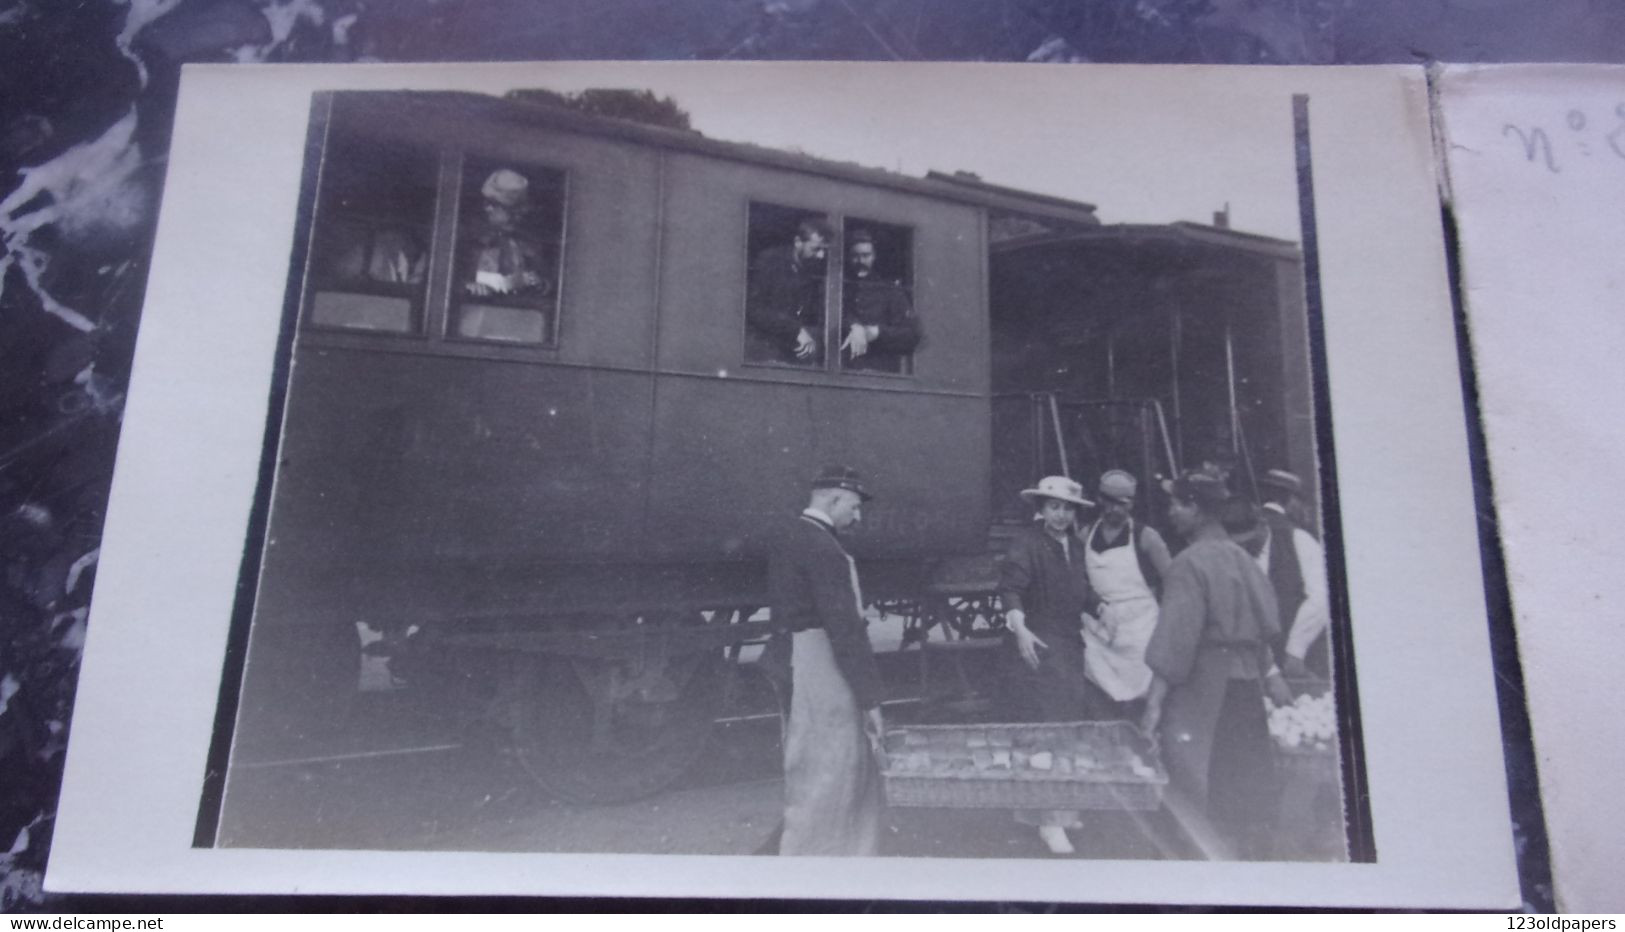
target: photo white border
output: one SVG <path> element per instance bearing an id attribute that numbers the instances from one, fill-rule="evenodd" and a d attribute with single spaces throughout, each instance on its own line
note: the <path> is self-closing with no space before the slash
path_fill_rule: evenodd
<path id="1" fill-rule="evenodd" d="M 1437 201 L 1424 72 L 1419 68 L 1273 68 L 842 63 L 596 63 L 326 66 L 187 66 L 182 81 L 168 175 L 105 532 L 46 887 L 55 892 L 472 894 L 750 897 L 1515 908 L 1519 902 L 1458 368 Z M 1213 119 L 1213 108 L 1279 107 L 1287 134 L 1255 144 L 1290 148 L 1291 95 L 1308 93 L 1326 342 L 1346 561 L 1377 860 L 1374 864 L 828 859 L 196 849 L 191 846 L 250 506 L 255 492 L 313 91 L 411 88 L 489 91 L 587 81 L 632 88 L 707 71 L 752 95 L 870 76 L 876 84 L 921 86 L 952 100 L 1075 99 L 1097 141 L 1110 130 L 1104 114 L 1166 111 L 1170 120 Z M 1208 154 L 1191 150 L 1192 171 L 1201 171 Z"/>

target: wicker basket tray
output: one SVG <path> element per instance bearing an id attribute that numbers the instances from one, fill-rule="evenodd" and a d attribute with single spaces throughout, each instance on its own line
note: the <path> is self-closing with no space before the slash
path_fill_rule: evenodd
<path id="1" fill-rule="evenodd" d="M 1329 744 L 1322 746 L 1305 745 L 1291 746 L 1276 736 L 1272 736 L 1278 769 L 1287 775 L 1317 779 L 1337 779 L 1339 772 L 1339 757 L 1335 739 Z M 1288 684 L 1295 697 L 1308 696 L 1323 698 L 1329 694 L 1331 685 L 1328 681 L 1315 678 L 1288 678 Z"/>
<path id="2" fill-rule="evenodd" d="M 887 760 L 883 773 L 888 804 L 900 807 L 1105 810 L 1154 810 L 1160 806 L 1168 777 L 1152 744 L 1129 722 L 1076 722 L 1072 723 L 913 726 L 889 731 L 886 737 Z"/>

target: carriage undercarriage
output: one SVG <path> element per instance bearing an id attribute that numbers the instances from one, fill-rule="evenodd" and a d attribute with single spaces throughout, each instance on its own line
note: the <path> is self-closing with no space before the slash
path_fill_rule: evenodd
<path id="1" fill-rule="evenodd" d="M 768 646 L 777 628 L 756 605 L 645 613 L 616 619 L 584 618 L 527 627 L 515 619 L 477 629 L 425 626 L 372 652 L 387 661 L 397 687 L 429 691 L 429 701 L 461 703 L 463 717 L 490 719 L 511 737 L 511 750 L 525 772 L 558 798 L 585 804 L 625 802 L 658 793 L 677 781 L 706 754 L 709 734 L 719 721 L 776 717 L 781 726 L 789 704 L 787 661 Z M 905 702 L 981 702 L 986 695 L 953 666 L 947 693 L 931 695 L 932 671 L 926 652 L 995 644 L 1002 633 L 1002 615 L 991 591 L 879 599 L 869 605 L 869 615 L 898 629 L 897 650 L 916 653 L 918 683 L 895 683 Z"/>

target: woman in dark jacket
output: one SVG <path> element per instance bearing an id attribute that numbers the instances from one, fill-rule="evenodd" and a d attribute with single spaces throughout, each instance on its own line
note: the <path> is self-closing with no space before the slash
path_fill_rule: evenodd
<path id="1" fill-rule="evenodd" d="M 1001 567 L 999 591 L 1011 645 L 1022 663 L 1013 665 L 1018 694 L 1036 707 L 1030 717 L 1040 721 L 1076 721 L 1084 718 L 1086 697 L 1083 661 L 1082 616 L 1099 602 L 1089 586 L 1082 541 L 1076 535 L 1077 508 L 1091 506 L 1078 483 L 1062 476 L 1050 476 L 1020 494 L 1039 509 L 1039 522 L 1023 531 L 1011 543 Z M 1066 811 L 1017 812 L 1017 821 L 1038 826 L 1041 838 L 1053 853 L 1064 854 L 1073 850 L 1065 829 L 1080 827 L 1078 813 Z"/>

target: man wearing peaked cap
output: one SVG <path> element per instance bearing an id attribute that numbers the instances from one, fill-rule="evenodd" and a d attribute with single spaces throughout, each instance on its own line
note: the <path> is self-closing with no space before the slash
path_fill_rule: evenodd
<path id="1" fill-rule="evenodd" d="M 1291 699 L 1275 665 L 1271 645 L 1281 632 L 1274 590 L 1251 556 L 1230 539 L 1221 521 L 1230 496 L 1223 478 L 1211 473 L 1192 472 L 1163 484 L 1170 497 L 1169 522 L 1190 544 L 1170 563 L 1163 585 L 1158 624 L 1144 656 L 1154 675 L 1141 727 L 1157 737 L 1170 775 L 1169 804 L 1178 816 L 1209 823 L 1229 849 L 1223 855 L 1234 858 L 1267 857 L 1273 833 L 1275 783 L 1273 751 L 1262 700 L 1266 690 L 1276 702 Z"/>
<path id="2" fill-rule="evenodd" d="M 1303 495 L 1304 484 L 1297 474 L 1284 469 L 1272 468 L 1257 479 L 1260 496 L 1263 500 L 1264 518 L 1270 522 L 1273 530 L 1284 534 L 1289 523 L 1309 533 L 1314 533 L 1308 507 Z"/>
<path id="3" fill-rule="evenodd" d="M 1260 486 L 1268 486 L 1286 491 L 1292 494 L 1300 494 L 1302 490 L 1302 481 L 1296 474 L 1284 469 L 1272 468 L 1257 480 Z"/>
<path id="4" fill-rule="evenodd" d="M 830 466 L 813 479 L 808 504 L 797 520 L 788 523 L 772 551 L 768 570 L 772 621 L 790 633 L 791 705 L 785 740 L 785 810 L 780 855 L 874 855 L 878 849 L 884 800 L 877 758 L 883 734 L 881 682 L 867 633 L 857 567 L 837 535 L 860 520 L 862 505 L 872 497 L 858 471 L 846 466 Z"/>
<path id="5" fill-rule="evenodd" d="M 1097 601 L 1090 587 L 1080 540 L 1074 535 L 1077 509 L 1091 505 L 1080 484 L 1065 476 L 1049 476 L 1019 494 L 1039 508 L 1038 523 L 1021 531 L 1010 543 L 1000 568 L 999 592 L 1013 659 L 1006 662 L 1015 697 L 1029 707 L 1017 713 L 1036 721 L 1075 721 L 1085 717 L 1082 626 L 1084 613 L 1093 610 Z M 1041 839 L 1054 854 L 1067 854 L 1074 849 L 1065 831 L 1082 825 L 1076 811 L 1018 811 L 1017 821 L 1038 827 Z"/>
<path id="6" fill-rule="evenodd" d="M 1324 678 L 1330 671 L 1329 639 L 1325 636 L 1330 624 L 1329 594 L 1324 550 L 1318 540 L 1270 503 L 1260 508 L 1239 509 L 1223 518 L 1226 529 L 1240 546 L 1252 555 L 1275 589 L 1284 634 L 1274 641 L 1275 657 L 1288 677 L 1302 677 L 1313 673 Z"/>
<path id="7" fill-rule="evenodd" d="M 856 493 L 863 502 L 871 500 L 872 496 L 867 490 L 858 472 L 850 467 L 842 466 L 828 466 L 812 482 L 812 489 L 843 489 Z"/>
<path id="8" fill-rule="evenodd" d="M 1177 503 L 1181 502 L 1212 510 L 1204 514 L 1217 520 L 1219 508 L 1231 498 L 1225 476 L 1221 471 L 1210 469 L 1188 470 L 1178 478 L 1161 480 L 1162 489 Z"/>

